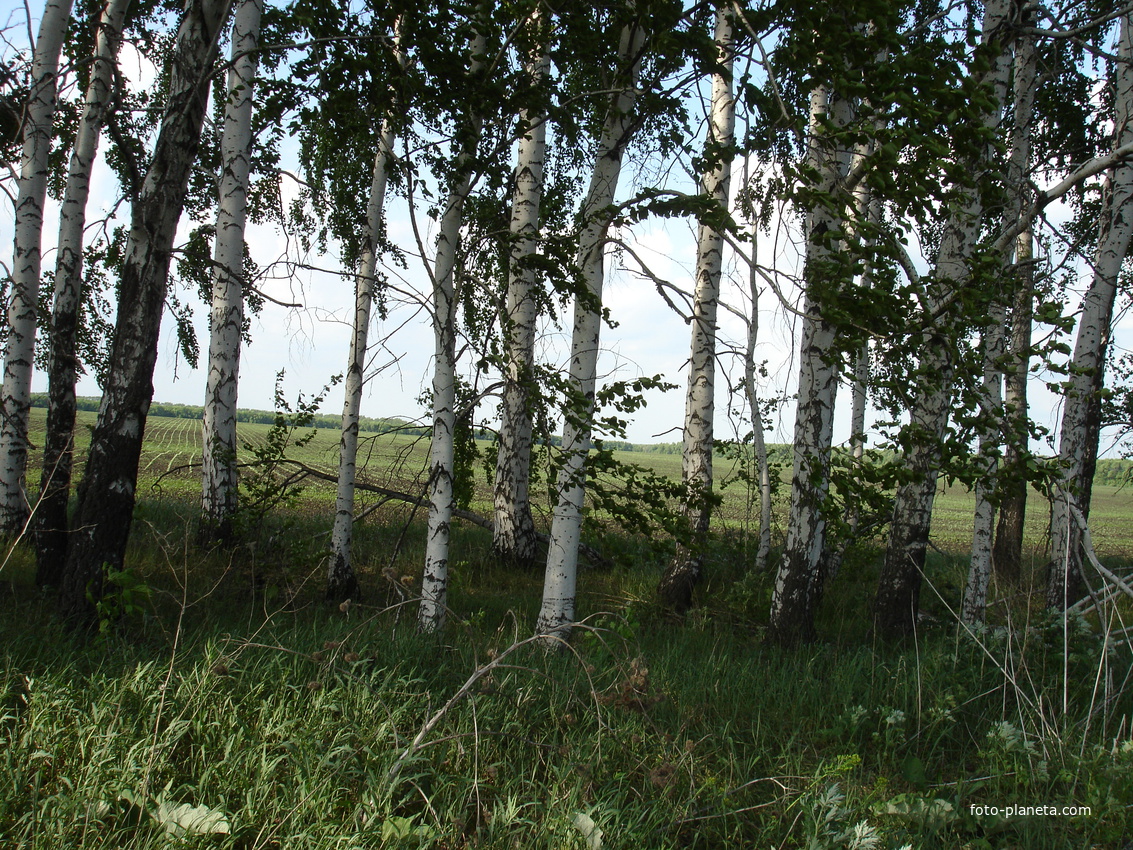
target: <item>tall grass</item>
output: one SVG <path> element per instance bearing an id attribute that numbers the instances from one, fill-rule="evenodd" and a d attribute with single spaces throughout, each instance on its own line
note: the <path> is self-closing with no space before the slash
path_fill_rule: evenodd
<path id="1" fill-rule="evenodd" d="M 1087 622 L 1077 622 L 1066 658 L 1057 624 L 1014 605 L 1011 623 L 970 635 L 940 616 L 909 647 L 889 648 L 838 625 L 872 580 L 870 557 L 849 558 L 824 614 L 825 643 L 789 654 L 765 648 L 751 601 L 766 592 L 766 577 L 741 575 L 737 537 L 720 542 L 708 606 L 684 624 L 667 623 L 651 600 L 656 571 L 642 565 L 586 575 L 581 608 L 588 618 L 569 651 L 550 653 L 525 645 L 539 592 L 538 576 L 508 572 L 490 561 L 486 536 L 472 530 L 459 548 L 466 558 L 454 567 L 453 627 L 440 638 L 422 638 L 412 628 L 412 586 L 380 579 L 393 530 L 381 525 L 365 542 L 369 602 L 329 609 L 318 601 L 320 543 L 316 524 L 297 517 L 236 554 L 201 556 L 172 502 L 146 506 L 131 562 L 139 581 L 153 589 L 152 597 L 91 643 L 63 633 L 52 618 L 51 600 L 30 589 L 18 561 L 2 575 L 10 591 L 0 604 L 3 673 L 0 679 L 0 838 L 9 846 L 25 848 L 164 847 L 301 848 L 430 847 L 538 848 L 801 847 L 1119 847 L 1128 837 L 1133 778 L 1127 651 L 1110 649 Z M 971 807 L 1089 805 L 1089 815 L 1004 817 Z M 417 558 L 415 526 L 403 557 Z"/>

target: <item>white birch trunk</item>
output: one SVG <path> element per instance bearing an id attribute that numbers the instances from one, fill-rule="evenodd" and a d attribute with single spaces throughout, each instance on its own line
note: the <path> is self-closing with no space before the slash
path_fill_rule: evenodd
<path id="1" fill-rule="evenodd" d="M 575 396 L 565 412 L 562 450 L 563 462 L 558 474 L 556 503 L 552 523 L 541 607 L 535 633 L 559 640 L 568 640 L 574 619 L 577 578 L 577 561 L 585 493 L 585 465 L 590 445 L 601 321 L 601 307 L 604 278 L 604 242 L 609 223 L 607 208 L 612 204 L 619 179 L 623 153 L 629 139 L 644 34 L 639 26 L 631 25 L 622 30 L 617 60 L 618 66 L 628 71 L 623 89 L 611 98 L 603 125 L 590 185 L 581 212 L 582 230 L 576 261 L 586 293 L 575 300 L 569 382 Z"/>
<path id="2" fill-rule="evenodd" d="M 61 578 L 66 552 L 67 512 L 73 463 L 73 432 L 75 420 L 75 386 L 77 374 L 76 339 L 82 300 L 83 239 L 92 168 L 112 95 L 114 74 L 128 0 L 112 0 L 106 5 L 99 25 L 88 87 L 84 95 L 84 107 L 70 159 L 67 182 L 61 207 L 52 313 L 49 364 L 49 401 L 39 502 L 36 515 L 37 586 L 56 585 Z"/>
<path id="3" fill-rule="evenodd" d="M 59 56 L 70 17 L 72 0 L 47 0 L 33 52 L 30 88 L 24 119 L 21 167 L 16 203 L 11 294 L 7 312 L 8 334 L 5 347 L 0 429 L 0 533 L 15 533 L 21 530 L 29 511 L 25 488 L 28 443 L 27 432 L 41 269 L 41 248 L 44 208 L 48 178 L 48 159 L 53 133 L 53 119 L 56 108 Z"/>
<path id="4" fill-rule="evenodd" d="M 952 390 L 955 367 L 948 344 L 940 338 L 950 335 L 947 318 L 942 316 L 939 327 L 923 335 L 923 355 L 915 374 L 915 392 L 911 406 L 909 429 L 917 438 L 903 461 L 913 477 L 897 488 L 886 551 L 873 608 L 875 629 L 885 638 L 899 638 L 914 631 L 941 458 L 941 443 L 945 437 L 952 408 Z M 981 205 L 973 195 L 967 204 L 946 225 L 932 279 L 929 283 L 929 309 L 936 313 L 946 312 L 945 302 L 958 288 L 966 284 L 970 271 L 970 261 L 979 233 Z"/>
<path id="5" fill-rule="evenodd" d="M 429 506 L 421 604 L 419 610 L 419 627 L 424 633 L 443 630 L 446 618 L 447 584 L 451 520 L 455 506 L 454 479 L 454 453 L 456 386 L 456 357 L 455 350 L 457 297 L 454 275 L 465 201 L 473 185 L 472 162 L 482 121 L 478 113 L 468 116 L 469 128 L 463 147 L 457 155 L 450 189 L 442 214 L 432 278 L 433 302 L 434 357 L 432 434 L 429 458 Z M 475 79 L 483 70 L 486 39 L 481 32 L 473 38 L 469 79 Z"/>
<path id="6" fill-rule="evenodd" d="M 997 299 L 990 305 L 990 322 L 982 334 L 983 374 L 978 464 L 982 469 L 976 484 L 972 547 L 969 574 L 961 605 L 960 619 L 969 626 L 984 621 L 993 560 L 995 507 L 990 498 L 999 490 L 999 450 L 1007 425 L 1003 409 L 1003 363 L 1006 346 L 1008 313 L 1005 293 L 1004 300 Z M 1027 184 L 1031 146 L 1030 139 L 1035 88 L 1036 61 L 1033 36 L 1020 36 L 1015 53 L 1013 126 L 1009 148 L 1007 182 L 1012 204 L 1004 213 L 1002 226 L 1004 230 L 1012 226 L 1029 203 Z M 1011 268 L 1011 254 L 1004 258 L 1004 274 L 1018 287 L 1028 280 Z"/>
<path id="7" fill-rule="evenodd" d="M 1000 487 L 1002 494 L 993 553 L 993 571 L 998 579 L 1013 582 L 1021 577 L 1023 542 L 1028 491 L 1025 458 L 1029 452 L 1029 424 L 1027 393 L 1032 329 L 1035 272 L 1032 228 L 1028 225 L 1015 240 L 1015 274 L 1008 332 L 1008 357 L 1004 378 L 1005 432 L 1007 436 Z M 1021 212 L 1029 206 L 1031 195 L 1027 181 L 1030 175 L 1030 153 L 1038 59 L 1035 34 L 1021 34 L 1016 50 L 1014 87 L 1015 115 L 1013 135 L 1015 140 L 1010 185 Z M 1029 6 L 1024 12 L 1023 25 L 1034 25 L 1037 11 Z"/>
<path id="8" fill-rule="evenodd" d="M 334 600 L 344 600 L 357 592 L 357 580 L 352 561 L 352 548 L 357 454 L 361 404 L 368 348 L 368 336 L 373 300 L 377 285 L 378 240 L 381 233 L 389 165 L 392 160 L 395 135 L 392 115 L 383 121 L 373 168 L 364 239 L 355 286 L 355 309 L 345 381 L 336 498 L 336 506 L 327 579 L 327 598 Z M 404 68 L 405 58 L 400 49 L 395 47 L 398 64 Z M 399 43 L 402 23 L 399 19 L 395 43 Z"/>
<path id="9" fill-rule="evenodd" d="M 868 342 L 859 349 L 853 369 L 851 400 L 851 436 L 850 440 L 851 456 L 854 462 L 860 466 L 864 458 L 866 418 L 870 372 L 870 352 Z M 855 503 L 850 520 L 851 533 L 857 530 L 860 517 L 860 511 Z"/>
<path id="10" fill-rule="evenodd" d="M 833 416 L 839 378 L 835 354 L 839 331 L 823 317 L 823 301 L 812 292 L 818 281 L 829 276 L 834 244 L 825 234 L 840 231 L 843 219 L 827 204 L 816 204 L 808 213 L 806 230 L 805 295 L 796 414 L 793 443 L 792 484 L 785 551 L 773 589 L 768 637 L 774 642 L 786 645 L 814 639 L 813 617 L 818 590 L 819 567 L 824 548 L 826 522 L 822 511 L 829 487 L 829 469 L 833 432 Z M 821 176 L 815 190 L 825 197 L 833 196 L 846 169 L 848 157 L 833 150 L 823 128 L 828 122 L 836 127 L 845 126 L 850 116 L 850 103 L 820 85 L 811 92 L 807 163 Z"/>
<path id="11" fill-rule="evenodd" d="M 897 489 L 885 556 L 873 608 L 874 629 L 885 639 L 899 638 L 914 632 L 941 456 L 940 444 L 944 438 L 950 417 L 955 364 L 946 341 L 953 332 L 949 316 L 955 294 L 970 283 L 970 263 L 980 232 L 983 207 L 976 191 L 970 190 L 945 225 L 933 274 L 927 281 L 928 309 L 937 318 L 932 329 L 924 334 L 924 354 L 917 368 L 909 427 L 918 438 L 904 460 L 913 478 Z M 990 131 L 998 126 L 1006 99 L 1011 63 L 1010 53 L 999 53 L 981 82 L 992 93 L 991 104 L 981 119 Z M 993 0 L 985 5 L 982 40 L 986 43 L 1007 38 L 1007 30 L 1019 10 L 1008 0 Z M 972 163 L 975 170 L 986 171 L 990 164 L 987 151 Z"/>
<path id="12" fill-rule="evenodd" d="M 1003 492 L 993 552 L 993 571 L 998 580 L 1016 582 L 1021 576 L 1023 542 L 1029 484 L 1026 475 L 1025 463 L 1029 439 L 1029 420 L 1027 386 L 1029 375 L 1035 273 L 1032 231 L 1028 228 L 1018 238 L 1015 251 L 1016 257 L 1015 292 L 1013 296 L 1009 332 L 1008 357 L 1004 383 L 1005 432 L 1009 435 L 1005 446 L 1003 468 L 1000 484 Z"/>
<path id="13" fill-rule="evenodd" d="M 352 560 L 352 548 L 357 454 L 362 393 L 368 348 L 368 336 L 374 295 L 376 290 L 377 252 L 376 238 L 380 231 L 386 189 L 388 161 L 391 156 L 394 137 L 391 122 L 385 121 L 374 165 L 367 215 L 367 237 L 359 262 L 359 269 L 355 282 L 355 308 L 350 341 L 348 366 L 344 382 L 344 401 L 341 426 L 339 469 L 337 478 L 336 507 L 327 580 L 327 597 L 333 599 L 347 599 L 358 587 Z"/>
<path id="14" fill-rule="evenodd" d="M 1048 569 L 1047 606 L 1061 610 L 1075 601 L 1082 591 L 1081 531 L 1071 515 L 1075 505 L 1088 520 L 1100 429 L 1100 394 L 1103 388 L 1107 351 L 1112 339 L 1112 318 L 1119 276 L 1133 236 L 1133 166 L 1126 162 L 1115 167 L 1107 177 L 1092 279 L 1083 301 L 1060 426 L 1059 449 L 1061 480 L 1055 487 L 1051 502 L 1051 559 Z M 1133 16 L 1129 13 L 1122 15 L 1116 75 L 1114 148 L 1133 142 Z"/>
<path id="15" fill-rule="evenodd" d="M 236 11 L 232 31 L 232 66 L 229 72 L 221 152 L 221 172 L 212 279 L 209 358 L 203 416 L 202 499 L 202 539 L 223 540 L 230 538 L 232 521 L 237 505 L 236 424 L 238 378 L 243 320 L 243 270 L 252 131 L 253 83 L 258 67 L 258 44 L 263 0 L 242 0 Z"/>
<path id="16" fill-rule="evenodd" d="M 984 621 L 988 589 L 991 573 L 995 507 L 990 498 L 997 490 L 998 456 L 996 450 L 999 446 L 1002 420 L 1002 371 L 1000 365 L 1004 354 L 1006 311 L 1003 303 L 997 302 L 991 306 L 990 323 L 984 332 L 982 342 L 984 375 L 981 390 L 981 415 L 984 420 L 979 439 L 979 462 L 981 474 L 976 483 L 974 521 L 969 574 L 962 599 L 960 617 L 965 624 L 972 625 Z"/>
<path id="17" fill-rule="evenodd" d="M 713 484 L 714 400 L 717 318 L 721 279 L 724 236 L 719 225 L 701 222 L 699 229 L 691 328 L 690 362 L 685 411 L 682 454 L 682 479 L 688 493 L 683 511 L 692 532 L 691 547 L 681 546 L 661 579 L 659 593 L 663 603 L 679 612 L 687 611 L 702 570 L 702 549 L 709 529 Z M 709 167 L 702 177 L 702 193 L 723 216 L 728 212 L 735 116 L 732 81 L 734 42 L 731 10 L 723 5 L 717 8 L 715 28 L 717 70 L 713 74 L 712 98 L 705 152 Z"/>
<path id="18" fill-rule="evenodd" d="M 511 242 L 508 289 L 502 321 L 506 360 L 494 497 L 493 549 L 502 560 L 521 566 L 531 566 L 536 556 L 536 534 L 530 506 L 529 487 L 532 441 L 532 426 L 529 397 L 534 375 L 534 349 L 537 313 L 536 290 L 539 276 L 529 261 L 537 252 L 540 212 L 543 190 L 547 116 L 524 110 L 519 119 L 530 127 L 519 141 L 510 226 Z M 550 55 L 542 48 L 527 66 L 533 84 L 537 89 L 550 73 Z M 536 28 L 543 27 L 543 12 L 537 10 L 531 24 Z"/>

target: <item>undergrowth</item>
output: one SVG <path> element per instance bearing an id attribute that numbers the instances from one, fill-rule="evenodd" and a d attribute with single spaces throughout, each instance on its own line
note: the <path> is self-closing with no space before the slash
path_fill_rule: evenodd
<path id="1" fill-rule="evenodd" d="M 91 643 L 63 632 L 53 618 L 53 600 L 30 588 L 25 555 L 18 552 L 1 575 L 0 783 L 0 845 L 25 848 L 163 847 L 288 848 L 708 848 L 733 847 L 892 848 L 1122 847 L 1129 840 L 1128 807 L 1133 800 L 1133 733 L 1129 725 L 1129 651 L 1108 646 L 1088 620 L 1073 619 L 1065 657 L 1061 622 L 1013 603 L 986 629 L 969 634 L 947 619 L 949 563 L 936 565 L 943 591 L 917 641 L 894 649 L 846 626 L 875 576 L 869 552 L 852 553 L 827 595 L 821 644 L 786 653 L 763 646 L 759 620 L 770 577 L 744 575 L 731 539 L 712 552 L 701 607 L 683 623 L 667 621 L 652 600 L 661 557 L 584 575 L 580 610 L 586 618 L 570 648 L 549 653 L 529 642 L 540 577 L 498 567 L 482 534 L 465 531 L 453 569 L 453 626 L 437 639 L 415 633 L 412 567 L 421 552 L 420 524 L 376 523 L 359 535 L 367 597 L 335 608 L 318 601 L 325 538 L 300 515 L 227 552 L 200 553 L 174 504 L 143 507 L 129 565 L 136 582 L 153 592 Z M 1015 807 L 1089 807 L 1082 814 L 1007 813 Z"/>

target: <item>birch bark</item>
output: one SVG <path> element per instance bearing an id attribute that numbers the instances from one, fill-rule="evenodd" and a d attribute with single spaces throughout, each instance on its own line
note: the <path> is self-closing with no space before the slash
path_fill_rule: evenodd
<path id="1" fill-rule="evenodd" d="M 352 561 L 352 540 L 360 415 L 368 347 L 368 337 L 372 307 L 377 285 L 378 240 L 382 231 L 388 171 L 392 161 L 395 132 L 393 116 L 389 114 L 383 122 L 373 169 L 366 219 L 366 230 L 355 283 L 356 295 L 348 364 L 344 385 L 344 400 L 341 428 L 339 469 L 337 478 L 336 507 L 326 591 L 328 599 L 343 600 L 358 592 L 358 584 Z M 399 46 L 402 24 L 399 20 L 395 37 L 396 60 L 403 69 L 406 60 Z"/>
<path id="2" fill-rule="evenodd" d="M 1029 421 L 1027 387 L 1032 339 L 1032 330 L 1035 271 L 1032 230 L 1027 228 L 1018 238 L 1016 245 L 1016 289 L 1012 299 L 1006 369 L 1004 377 L 1004 414 L 1007 439 L 1004 451 L 1003 474 L 999 477 L 1002 495 L 993 553 L 993 571 L 998 580 L 1016 582 L 1021 577 L 1023 540 L 1029 484 L 1026 476 L 1025 463 L 1029 438 Z"/>
<path id="3" fill-rule="evenodd" d="M 703 549 L 709 529 L 713 491 L 714 401 L 717 316 L 720 292 L 724 235 L 717 220 L 699 224 L 697 258 L 691 327 L 690 364 L 686 399 L 682 457 L 682 479 L 687 491 L 687 500 L 682 509 L 692 535 L 689 546 L 681 546 L 661 578 L 658 591 L 663 604 L 682 614 L 691 606 L 693 591 L 702 573 Z M 712 97 L 705 151 L 707 169 L 702 176 L 702 194 L 713 203 L 714 215 L 723 218 L 728 212 L 735 116 L 732 80 L 734 57 L 734 36 L 731 10 L 723 5 L 717 8 L 715 26 L 716 68 L 712 75 Z"/>
<path id="4" fill-rule="evenodd" d="M 970 625 L 984 621 L 987 596 L 993 561 L 995 508 L 991 498 L 999 489 L 1000 474 L 998 450 L 1007 428 L 1003 407 L 1003 386 L 1008 316 L 1007 292 L 1004 298 L 995 298 L 989 307 L 990 323 L 982 334 L 984 376 L 981 389 L 981 420 L 978 463 L 982 472 L 976 484 L 972 547 L 969 574 L 961 605 L 961 620 Z M 1014 103 L 1007 171 L 1008 206 L 1003 215 L 1002 226 L 1004 232 L 1015 223 L 1030 201 L 1027 180 L 1031 150 L 1031 134 L 1037 62 L 1033 36 L 1023 35 L 1017 40 L 1014 61 Z M 1017 291 L 1031 280 L 1019 274 L 1020 257 L 1016 257 L 1015 268 L 1011 266 L 1012 255 L 1008 253 L 1004 260 L 1004 276 Z M 1024 299 L 1029 306 L 1031 295 L 1029 289 L 1024 293 L 1015 293 L 1014 303 Z"/>
<path id="5" fill-rule="evenodd" d="M 243 323 L 243 269 L 252 130 L 253 84 L 258 64 L 258 43 L 263 0 L 242 0 L 236 10 L 232 33 L 232 66 L 229 72 L 221 152 L 222 157 L 211 297 L 209 361 L 203 416 L 202 499 L 202 539 L 213 543 L 229 540 L 238 497 L 236 422 L 239 365 Z"/>
<path id="6" fill-rule="evenodd" d="M 33 51 L 30 87 L 24 119 L 21 167 L 15 206 L 15 224 L 11 291 L 7 314 L 8 334 L 5 346 L 0 428 L 0 533 L 15 533 L 21 530 L 29 515 L 25 484 L 28 445 L 27 433 L 41 268 L 41 249 L 44 209 L 48 178 L 48 160 L 53 132 L 53 120 L 56 109 L 59 57 L 70 17 L 72 0 L 47 0 Z"/>
<path id="7" fill-rule="evenodd" d="M 105 389 L 79 493 L 74 535 L 65 568 L 60 601 L 62 616 L 74 626 L 92 625 L 97 615 L 96 603 L 104 596 L 107 573 L 121 568 L 132 519 L 139 458 L 146 419 L 153 392 L 152 379 L 174 235 L 184 202 L 190 170 L 198 149 L 218 37 L 229 10 L 229 0 L 189 0 L 177 33 L 167 105 L 150 165 L 133 208 L 121 276 L 117 319 Z"/>
<path id="8" fill-rule="evenodd" d="M 807 214 L 804 280 L 805 292 L 796 414 L 793 443 L 792 481 L 786 545 L 773 589 L 768 640 L 785 646 L 814 639 L 814 613 L 819 591 L 819 567 L 825 543 L 824 503 L 829 489 L 829 470 L 833 431 L 833 414 L 839 378 L 837 350 L 839 331 L 824 315 L 822 289 L 830 287 L 838 234 L 844 221 L 832 202 L 814 204 Z M 827 128 L 844 128 L 851 116 L 851 104 L 821 84 L 811 92 L 807 163 L 818 177 L 814 192 L 823 199 L 834 197 L 848 164 L 848 152 L 835 150 Z"/>
<path id="9" fill-rule="evenodd" d="M 999 444 L 1002 398 L 1002 374 L 1000 365 L 1005 350 L 1004 327 L 1006 320 L 1006 310 L 1001 302 L 996 301 L 991 306 L 989 326 L 985 330 L 981 345 L 983 352 L 983 376 L 980 407 L 984 424 L 979 439 L 979 458 L 980 475 L 975 486 L 975 505 L 969 574 L 962 599 L 960 615 L 962 622 L 971 625 L 984 621 L 987 596 L 991 573 L 995 507 L 990 498 L 997 489 L 998 457 L 996 453 Z"/>
<path id="10" fill-rule="evenodd" d="M 934 270 L 927 282 L 927 310 L 931 326 L 923 333 L 923 355 L 915 374 L 909 429 L 915 440 L 904 461 L 911 477 L 897 489 L 885 557 L 874 602 L 873 620 L 876 633 L 889 640 L 914 633 L 942 448 L 950 417 L 955 364 L 951 341 L 957 332 L 953 307 L 957 293 L 971 281 L 971 262 L 980 233 L 983 205 L 977 189 L 966 189 L 945 225 Z M 993 95 L 981 119 L 989 131 L 997 127 L 1006 101 L 1011 55 L 1007 51 L 1020 7 L 1009 0 L 993 0 L 985 5 L 981 42 L 983 49 L 996 50 L 980 83 Z M 984 173 L 992 166 L 987 148 L 972 160 L 973 173 Z"/>
<path id="11" fill-rule="evenodd" d="M 1133 236 L 1133 166 L 1127 161 L 1114 167 L 1106 179 L 1092 279 L 1083 301 L 1060 427 L 1059 452 L 1062 479 L 1055 485 L 1051 501 L 1051 560 L 1048 566 L 1047 605 L 1061 611 L 1076 600 L 1083 592 L 1082 575 L 1081 530 L 1072 517 L 1074 505 L 1088 520 L 1101 421 L 1101 403 L 1107 352 L 1112 339 L 1112 318 L 1119 276 Z M 1133 14 L 1121 15 L 1115 87 L 1114 149 L 1133 142 Z"/>
<path id="12" fill-rule="evenodd" d="M 75 350 L 82 299 L 83 239 L 92 168 L 112 96 L 115 65 L 129 0 L 112 0 L 105 6 L 97 34 L 89 82 L 84 97 L 84 107 L 70 159 L 67 182 L 61 207 L 50 337 L 48 408 L 40 496 L 35 518 L 37 567 L 36 582 L 39 586 L 56 586 L 61 579 L 67 544 L 67 513 L 73 465 L 73 435 L 76 412 L 75 389 L 78 366 Z"/>
<path id="13" fill-rule="evenodd" d="M 569 380 L 575 402 L 565 412 L 562 449 L 563 462 L 558 477 L 541 607 L 535 633 L 559 640 L 568 640 L 574 616 L 577 579 L 577 563 L 585 489 L 585 465 L 590 446 L 601 322 L 605 239 L 609 224 L 609 207 L 613 202 L 621 170 L 622 158 L 633 128 L 633 115 L 644 35 L 639 25 L 629 24 L 621 31 L 617 63 L 623 77 L 616 94 L 611 96 L 602 128 L 593 173 L 580 215 L 583 228 L 575 260 L 585 289 L 575 300 Z"/>
<path id="14" fill-rule="evenodd" d="M 454 483 L 454 455 L 456 384 L 456 309 L 457 305 L 455 271 L 464 203 L 472 189 L 474 176 L 472 170 L 483 119 L 474 110 L 466 119 L 466 130 L 454 166 L 449 192 L 443 209 L 432 276 L 434 349 L 432 437 L 430 445 L 429 502 L 425 559 L 418 627 L 424 632 L 437 632 L 445 627 L 450 529 L 455 502 Z M 483 71 L 486 37 L 478 32 L 473 39 L 468 77 L 475 80 Z"/>
<path id="15" fill-rule="evenodd" d="M 534 351 L 537 309 L 536 297 L 537 273 L 529 261 L 537 252 L 543 186 L 546 139 L 546 116 L 524 109 L 519 119 L 530 128 L 519 140 L 510 226 L 511 241 L 508 288 L 502 321 L 506 360 L 494 497 L 493 549 L 501 560 L 523 567 L 533 565 L 536 555 L 536 534 L 530 506 L 529 487 L 532 444 L 532 422 L 530 410 L 530 392 L 534 378 Z M 550 74 L 550 55 L 544 46 L 528 63 L 528 73 L 536 89 Z M 544 26 L 543 13 L 540 9 L 533 18 L 532 27 L 538 31 Z"/>

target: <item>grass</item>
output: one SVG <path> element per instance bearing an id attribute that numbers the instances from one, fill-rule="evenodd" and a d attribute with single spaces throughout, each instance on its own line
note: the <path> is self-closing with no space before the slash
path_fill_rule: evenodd
<path id="1" fill-rule="evenodd" d="M 265 516 L 232 551 L 201 552 L 193 546 L 196 487 L 193 421 L 153 419 L 147 432 L 146 470 L 128 562 L 137 586 L 118 598 L 119 617 L 92 644 L 60 630 L 51 600 L 33 587 L 31 554 L 18 546 L 0 573 L 0 845 L 27 848 L 549 848 L 877 847 L 882 848 L 1118 848 L 1132 838 L 1133 752 L 1128 647 L 1108 648 L 1092 623 L 1072 619 L 1066 655 L 1061 624 L 1032 606 L 1026 588 L 1000 588 L 990 629 L 973 635 L 958 629 L 950 615 L 965 576 L 966 493 L 948 489 L 939 500 L 937 546 L 930 558 L 924 629 L 909 646 L 879 646 L 865 631 L 864 611 L 877 580 L 876 541 L 853 544 L 820 612 L 821 643 L 788 654 L 760 642 L 772 577 L 748 572 L 751 542 L 737 516 L 710 550 L 701 606 L 682 624 L 667 620 L 652 599 L 667 544 L 595 524 L 595 535 L 616 565 L 583 575 L 578 612 L 586 620 L 569 652 L 547 654 L 526 644 L 539 602 L 542 577 L 495 564 L 486 531 L 454 527 L 450 628 L 436 639 L 416 634 L 412 596 L 425 542 L 421 516 L 399 502 L 380 505 L 357 529 L 356 545 L 366 597 L 342 610 L 319 599 L 329 514 L 327 490 L 315 484 L 285 509 Z M 375 472 L 406 459 L 387 479 L 413 484 L 418 447 L 383 437 L 373 442 Z M 1129 547 L 1128 500 L 1119 492 L 1096 495 L 1094 511 L 1113 520 L 1115 553 Z M 1007 806 L 1088 806 L 1089 814 L 1005 815 Z M 330 463 L 335 443 L 322 436 L 301 451 L 307 464 Z M 262 439 L 264 426 L 241 427 L 246 440 Z M 1042 559 L 1036 555 L 1028 580 L 1041 579 Z"/>
<path id="2" fill-rule="evenodd" d="M 345 612 L 316 605 L 265 606 L 261 596 L 199 576 L 195 564 L 176 578 L 189 586 L 181 601 L 160 593 L 152 609 L 88 647 L 57 630 L 48 601 L 22 590 L 0 626 L 4 650 L 0 834 L 19 847 L 166 847 L 180 811 L 188 846 L 308 848 L 345 847 L 588 847 L 579 813 L 602 829 L 605 847 L 851 846 L 854 828 L 881 847 L 1111 847 L 1123 840 L 1133 776 L 1124 697 L 1097 714 L 1093 730 L 1083 731 L 1095 666 L 1106 657 L 1097 640 L 1085 633 L 1075 642 L 1073 715 L 1062 718 L 1032 712 L 1027 700 L 1059 684 L 1058 640 L 1049 624 L 1033 623 L 1021 645 L 1008 646 L 1006 635 L 984 637 L 989 656 L 943 628 L 911 651 L 836 641 L 790 653 L 773 651 L 714 611 L 681 628 L 657 620 L 647 602 L 608 591 L 631 583 L 610 575 L 588 603 L 618 609 L 592 616 L 571 653 L 546 654 L 529 646 L 501 655 L 526 635 L 527 616 L 485 603 L 439 640 L 422 638 L 394 611 L 355 605 Z M 971 805 L 1090 805 L 1088 817 L 972 816 Z M 1008 657 L 1032 679 L 1022 691 L 1010 688 L 998 666 Z M 513 578 L 495 599 L 533 597 L 536 589 Z M 467 607 L 501 576 L 486 574 L 458 600 Z M 444 711 L 438 711 L 493 659 L 501 660 Z M 407 757 L 407 748 L 427 721 L 440 718 Z M 1112 671 L 1125 669 L 1128 659 L 1108 659 Z"/>

